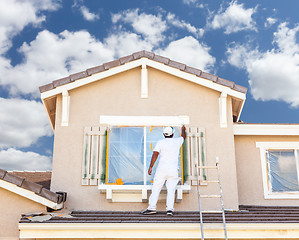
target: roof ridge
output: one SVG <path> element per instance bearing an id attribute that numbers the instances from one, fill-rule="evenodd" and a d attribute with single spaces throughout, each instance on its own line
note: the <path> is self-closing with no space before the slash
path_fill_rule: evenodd
<path id="1" fill-rule="evenodd" d="M 203 71 L 199 69 L 188 66 L 187 65 L 170 59 L 145 50 L 141 50 L 143 51 L 136 52 L 130 55 L 108 62 L 104 63 L 101 65 L 83 70 L 85 71 L 75 73 L 63 78 L 57 80 L 51 81 L 53 82 L 39 87 L 41 93 L 54 89 L 59 86 L 67 84 L 75 81 L 92 75 L 124 64 L 141 58 L 145 57 L 154 61 L 176 68 L 180 70 L 214 82 L 218 84 L 223 85 L 241 93 L 246 93 L 248 88 L 235 84 L 234 82 L 224 79 L 212 74 Z"/>
<path id="2" fill-rule="evenodd" d="M 8 171 L 1 169 L 0 170 L 0 179 L 13 184 L 20 188 L 22 188 L 32 192 L 39 196 L 47 199 L 53 202 L 59 204 L 66 200 L 65 199 L 62 195 L 63 194 L 56 193 L 51 191 L 39 184 L 29 181 L 22 177 L 16 175 Z"/>

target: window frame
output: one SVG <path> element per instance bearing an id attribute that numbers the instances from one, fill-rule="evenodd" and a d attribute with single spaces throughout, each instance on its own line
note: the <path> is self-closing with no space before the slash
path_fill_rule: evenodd
<path id="1" fill-rule="evenodd" d="M 115 127 L 119 128 L 132 127 L 138 127 L 143 128 L 143 134 L 144 138 L 143 149 L 144 152 L 143 157 L 143 184 L 133 184 L 130 186 L 152 186 L 152 184 L 147 184 L 147 146 L 146 148 L 147 140 L 147 128 L 152 127 L 166 127 L 164 126 L 150 126 L 146 125 L 142 126 L 130 126 L 124 125 L 126 126 L 112 126 Z M 106 160 L 105 179 L 105 184 L 108 185 L 115 185 L 115 183 L 108 182 L 108 176 L 109 160 L 109 137 L 111 129 L 112 128 L 108 128 L 107 130 L 107 134 L 106 147 L 107 147 L 106 152 Z M 181 156 L 180 158 L 181 164 L 181 176 L 179 177 L 181 181 L 181 185 L 184 185 L 184 173 L 183 164 L 184 159 L 183 152 L 183 144 L 180 148 L 180 152 Z M 128 186 L 124 184 L 125 185 L 118 185 L 121 186 Z M 179 136 L 181 136 L 181 134 L 179 131 Z M 161 134 L 161 139 L 163 139 L 162 135 Z M 173 127 L 177 127 L 179 126 L 175 126 Z"/>
<path id="2" fill-rule="evenodd" d="M 299 184 L 299 142 L 256 142 L 256 147 L 260 149 L 260 156 L 262 171 L 263 186 L 264 192 L 264 198 L 267 199 L 299 199 L 299 191 L 273 192 L 271 188 L 271 184 L 269 181 L 268 177 L 267 152 L 269 150 L 293 150 L 294 152 L 295 159 L 297 172 L 298 182 Z"/>

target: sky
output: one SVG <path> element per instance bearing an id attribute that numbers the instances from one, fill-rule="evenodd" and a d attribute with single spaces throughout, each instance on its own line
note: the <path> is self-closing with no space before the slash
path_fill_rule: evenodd
<path id="1" fill-rule="evenodd" d="M 67 0 L 0 0 L 0 168 L 8 170 L 51 170 L 53 143 L 53 133 L 45 110 L 41 102 L 38 87 L 69 75 L 142 50 L 147 50 L 232 81 L 249 89 L 241 117 L 242 121 L 252 123 L 299 123 L 299 0 L 253 0 L 249 1 L 191 0 L 132 0 L 128 1 L 118 0 Z"/>

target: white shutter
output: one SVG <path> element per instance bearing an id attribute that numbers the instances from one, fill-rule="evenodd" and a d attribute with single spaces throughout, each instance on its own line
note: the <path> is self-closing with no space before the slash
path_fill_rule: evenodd
<path id="1" fill-rule="evenodd" d="M 106 161 L 105 160 L 106 133 L 107 127 L 103 126 L 98 126 L 94 127 L 85 127 L 84 132 L 83 158 L 82 165 L 82 185 L 98 185 L 101 180 L 101 176 L 104 174 L 105 170 L 103 167 L 102 161 Z"/>
<path id="2" fill-rule="evenodd" d="M 188 174 L 187 181 L 192 183 L 190 184 L 195 185 L 197 180 L 196 174 L 196 170 L 195 165 L 200 166 L 205 166 L 206 164 L 206 157 L 205 136 L 205 130 L 204 128 L 196 127 L 187 127 L 186 131 L 187 141 L 187 152 L 186 150 L 187 158 L 187 169 L 188 167 L 187 174 Z M 201 169 L 199 173 L 200 173 L 200 180 L 206 180 L 207 177 L 205 169 Z"/>

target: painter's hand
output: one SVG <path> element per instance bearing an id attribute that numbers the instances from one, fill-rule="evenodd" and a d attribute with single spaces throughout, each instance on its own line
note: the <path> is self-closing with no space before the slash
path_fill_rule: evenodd
<path id="1" fill-rule="evenodd" d="M 149 175 L 153 174 L 152 173 L 152 167 L 149 167 L 148 172 Z"/>

